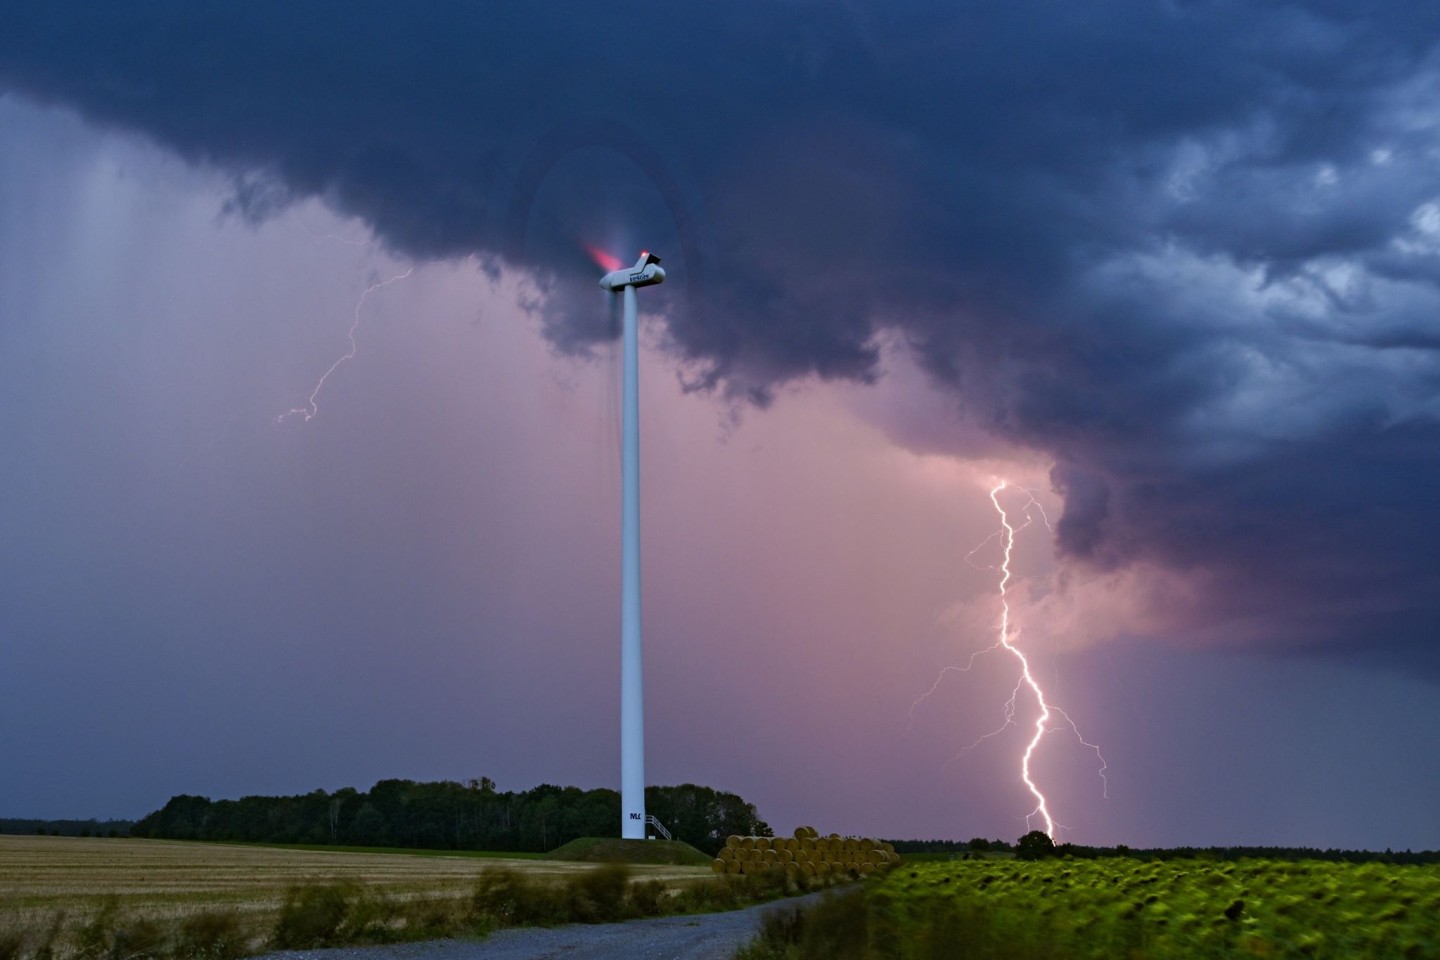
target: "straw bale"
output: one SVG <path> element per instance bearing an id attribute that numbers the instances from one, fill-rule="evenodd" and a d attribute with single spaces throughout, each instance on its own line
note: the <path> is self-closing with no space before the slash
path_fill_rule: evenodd
<path id="1" fill-rule="evenodd" d="M 800 840 L 800 846 L 802 850 L 811 851 L 817 849 L 817 843 L 818 841 L 813 838 L 807 837 Z"/>
<path id="2" fill-rule="evenodd" d="M 780 861 L 780 854 L 776 850 L 770 849 L 763 850 L 763 860 L 767 863 L 775 863 Z"/>
<path id="3" fill-rule="evenodd" d="M 736 852 L 733 848 L 727 846 L 720 848 L 717 854 L 717 858 L 724 860 L 734 859 Z"/>
<path id="4" fill-rule="evenodd" d="M 726 838 L 725 847 L 732 850 L 742 846 L 742 838 L 738 835 L 731 835 Z"/>
<path id="5" fill-rule="evenodd" d="M 802 839 L 808 836 L 810 828 L 806 826 L 797 826 L 793 833 L 793 837 L 797 839 Z"/>
<path id="6" fill-rule="evenodd" d="M 798 866 L 802 874 L 807 877 L 813 877 L 817 875 L 818 869 L 816 864 L 808 861 L 800 861 Z"/>
<path id="7" fill-rule="evenodd" d="M 882 842 L 880 845 L 887 853 L 895 855 L 896 851 L 892 843 L 888 842 Z"/>
<path id="8" fill-rule="evenodd" d="M 859 841 L 861 848 L 867 850 L 876 848 L 879 846 L 878 841 L 872 838 L 861 838 Z"/>
<path id="9" fill-rule="evenodd" d="M 725 870 L 726 874 L 739 874 L 743 873 L 745 863 L 737 858 L 732 860 L 724 861 L 726 865 Z"/>
<path id="10" fill-rule="evenodd" d="M 726 872 L 727 866 L 727 861 L 722 859 L 717 858 L 713 860 L 711 866 L 714 873 L 722 873 Z"/>
<path id="11" fill-rule="evenodd" d="M 800 865 L 792 861 L 783 864 L 783 869 L 788 876 L 797 876 L 800 872 Z"/>
<path id="12" fill-rule="evenodd" d="M 823 878 L 830 876 L 833 870 L 833 866 L 829 861 L 822 860 L 814 863 L 816 875 Z"/>
<path id="13" fill-rule="evenodd" d="M 866 862 L 858 864 L 858 870 L 861 875 L 871 875 L 875 870 L 875 865 L 869 862 Z"/>
<path id="14" fill-rule="evenodd" d="M 741 847 L 747 851 L 756 849 L 756 838 L 752 836 L 741 837 Z"/>
<path id="15" fill-rule="evenodd" d="M 763 850 L 768 850 L 773 848 L 773 844 L 771 838 L 767 837 L 757 837 L 755 843 L 756 849 Z"/>

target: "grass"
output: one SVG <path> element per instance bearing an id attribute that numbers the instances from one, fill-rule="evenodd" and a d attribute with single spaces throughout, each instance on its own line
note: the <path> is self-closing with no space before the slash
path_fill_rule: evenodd
<path id="1" fill-rule="evenodd" d="M 255 952 L 276 942 L 283 918 L 292 916 L 286 937 L 337 942 L 369 942 L 485 931 L 500 921 L 484 919 L 474 905 L 477 889 L 496 875 L 511 876 L 510 885 L 541 898 L 546 890 L 567 890 L 596 870 L 590 864 L 522 858 L 303 849 L 153 840 L 0 835 L 0 960 L 65 960 L 70 957 L 141 957 L 162 955 L 225 958 Z M 697 889 L 718 889 L 708 868 L 639 864 L 628 869 L 627 884 L 642 891 L 639 898 L 684 908 Z M 328 932 L 313 933 L 336 915 L 336 891 L 344 906 L 341 922 Z M 189 953 L 172 953 L 186 939 Z M 307 928 L 304 917 L 325 921 Z"/>
<path id="2" fill-rule="evenodd" d="M 626 839 L 589 837 L 576 839 L 544 855 L 546 861 L 599 862 L 686 866 L 709 868 L 712 858 L 688 844 L 680 841 Z"/>

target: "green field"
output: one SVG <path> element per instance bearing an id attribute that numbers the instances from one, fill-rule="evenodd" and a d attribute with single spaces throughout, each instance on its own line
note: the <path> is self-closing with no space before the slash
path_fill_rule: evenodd
<path id="1" fill-rule="evenodd" d="M 793 960 L 923 960 L 956 957 L 1016 960 L 1193 960 L 1261 957 L 1276 960 L 1437 960 L 1440 956 L 1440 867 L 1269 860 L 1151 862 L 1114 858 L 1099 860 L 988 860 L 906 865 L 812 912 L 799 923 L 776 922 L 767 929 L 765 940 L 746 954 L 753 960 L 784 957 Z"/>

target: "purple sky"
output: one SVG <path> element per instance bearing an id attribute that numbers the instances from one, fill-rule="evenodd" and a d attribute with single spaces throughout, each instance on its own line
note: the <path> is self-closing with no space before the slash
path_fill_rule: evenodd
<path id="1" fill-rule="evenodd" d="M 1003 476 L 1013 512 L 1033 493 L 1051 518 L 1019 533 L 1010 595 L 1016 643 L 1108 766 L 1058 732 L 1035 762 L 1066 841 L 1130 845 L 1245 844 L 1440 848 L 1440 647 L 1440 208 L 1437 13 L 1378 3 L 1363 17 L 1332 5 L 1124 2 L 1103 22 L 1063 3 L 737 5 L 658 18 L 621 6 L 604 21 L 640 23 L 629 43 L 609 43 L 593 9 L 545 2 L 521 17 L 440 3 L 418 14 L 379 3 L 234 8 L 66 3 L 0 14 L 0 442 L 0 815 L 137 817 L 182 791 L 220 797 L 368 785 L 385 776 L 618 785 L 618 368 L 611 312 L 582 246 L 660 252 L 671 281 L 642 295 L 644 528 L 648 780 L 704 783 L 746 796 L 772 824 L 899 837 L 1018 837 L 1030 806 L 1017 772 L 1023 725 L 967 748 L 1002 723 L 1014 661 L 991 654 L 943 678 L 997 638 L 996 517 L 986 491 Z M 315 418 L 278 421 L 345 350 L 358 302 L 357 354 L 324 383 Z"/>

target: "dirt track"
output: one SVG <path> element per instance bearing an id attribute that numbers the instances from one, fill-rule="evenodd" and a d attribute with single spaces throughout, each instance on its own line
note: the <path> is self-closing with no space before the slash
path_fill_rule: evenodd
<path id="1" fill-rule="evenodd" d="M 730 912 L 633 921 L 618 924 L 574 925 L 556 928 L 522 928 L 502 931 L 483 941 L 451 940 L 389 946 L 270 953 L 257 960 L 553 960 L 727 960 L 757 933 L 762 915 L 771 910 L 799 910 L 824 894 L 815 894 Z"/>

